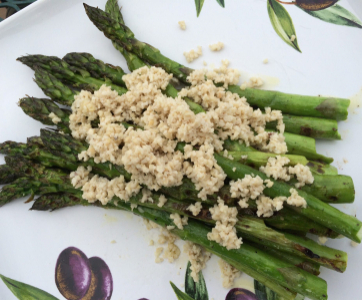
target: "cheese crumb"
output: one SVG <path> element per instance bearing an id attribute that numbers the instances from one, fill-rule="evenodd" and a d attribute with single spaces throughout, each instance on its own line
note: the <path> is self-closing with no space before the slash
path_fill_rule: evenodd
<path id="1" fill-rule="evenodd" d="M 289 181 L 290 180 L 290 176 L 287 171 L 289 170 L 283 166 L 287 165 L 290 161 L 287 157 L 283 157 L 278 155 L 274 157 L 269 157 L 268 161 L 266 165 L 267 166 L 262 166 L 260 167 L 260 171 L 264 173 L 269 177 L 272 177 L 276 180 L 281 179 L 285 181 Z"/>
<path id="2" fill-rule="evenodd" d="M 188 219 L 187 215 L 186 217 L 185 215 L 182 219 L 179 214 L 175 213 L 170 215 L 170 219 L 172 219 L 174 223 L 177 227 L 178 229 L 183 230 L 183 226 L 186 225 L 187 225 Z"/>
<path id="3" fill-rule="evenodd" d="M 112 239 L 111 244 L 115 244 L 116 242 L 117 241 L 113 240 Z"/>
<path id="4" fill-rule="evenodd" d="M 264 64 L 267 64 L 269 61 L 266 57 L 263 61 Z"/>
<path id="5" fill-rule="evenodd" d="M 271 188 L 273 186 L 274 182 L 269 179 L 265 179 L 267 180 L 264 180 L 264 182 L 267 188 Z"/>
<path id="6" fill-rule="evenodd" d="M 52 121 L 54 124 L 59 124 L 57 123 L 61 122 L 61 118 L 59 118 L 56 114 L 55 116 L 54 112 L 52 112 L 48 115 L 49 117 Z"/>
<path id="7" fill-rule="evenodd" d="M 357 247 L 359 244 L 357 242 L 351 241 L 350 244 L 352 247 Z"/>
<path id="8" fill-rule="evenodd" d="M 191 277 L 193 278 L 194 282 L 199 282 L 199 272 L 205 268 L 207 262 L 210 258 L 211 257 L 211 253 L 207 252 L 204 248 L 200 246 L 190 242 L 186 242 L 184 246 L 184 250 L 188 255 L 191 265 L 190 270 L 191 268 Z"/>
<path id="9" fill-rule="evenodd" d="M 207 234 L 207 238 L 211 241 L 214 241 L 230 250 L 231 249 L 239 249 L 242 243 L 242 239 L 237 237 L 236 230 L 234 226 L 237 221 L 237 217 L 238 212 L 236 207 L 229 207 L 223 203 L 225 202 L 219 198 L 218 201 L 218 205 L 216 205 L 212 208 L 209 209 L 212 219 L 216 221 L 216 224 L 212 231 Z"/>
<path id="10" fill-rule="evenodd" d="M 149 242 L 149 246 L 154 246 L 154 240 L 151 239 Z"/>
<path id="11" fill-rule="evenodd" d="M 238 270 L 234 267 L 223 260 L 221 259 L 218 261 L 223 281 L 223 286 L 224 288 L 228 288 L 232 287 L 236 278 L 240 277 L 241 274 L 239 270 Z"/>
<path id="12" fill-rule="evenodd" d="M 162 253 L 164 250 L 164 248 L 162 247 L 158 247 L 155 252 L 155 261 L 156 263 L 160 263 L 164 261 L 164 259 L 160 257 Z"/>
<path id="13" fill-rule="evenodd" d="M 289 174 L 295 174 L 297 178 L 298 182 L 295 185 L 298 189 L 306 184 L 311 184 L 314 182 L 314 178 L 308 166 L 305 166 L 301 164 L 298 164 L 293 167 L 289 167 L 288 170 Z"/>
<path id="14" fill-rule="evenodd" d="M 236 198 L 241 198 L 239 197 L 250 199 L 248 198 L 255 199 L 261 195 L 265 187 L 263 183 L 263 178 L 262 180 L 259 176 L 253 177 L 250 175 L 244 175 L 246 176 L 242 179 L 238 179 L 237 181 L 231 181 L 230 184 L 230 189 L 231 197 Z"/>
<path id="15" fill-rule="evenodd" d="M 159 198 L 158 207 L 163 207 L 166 202 L 167 202 L 167 199 L 162 193 Z"/>
<path id="16" fill-rule="evenodd" d="M 202 210 L 202 206 L 200 202 L 196 202 L 195 204 L 191 204 L 187 209 L 188 210 L 194 215 L 192 216 L 197 216 L 200 212 Z"/>
<path id="17" fill-rule="evenodd" d="M 203 65 L 206 66 L 207 66 L 207 62 L 205 61 L 203 61 Z"/>
<path id="18" fill-rule="evenodd" d="M 209 45 L 210 50 L 213 51 L 219 51 L 223 49 L 224 47 L 224 43 L 220 42 L 217 43 Z"/>
<path id="19" fill-rule="evenodd" d="M 326 244 L 326 243 L 328 240 L 328 238 L 323 236 L 319 236 L 318 238 L 318 242 L 322 245 Z"/>
<path id="20" fill-rule="evenodd" d="M 233 167 L 232 170 L 234 173 L 236 171 L 236 167 Z"/>
<path id="21" fill-rule="evenodd" d="M 244 90 L 247 88 L 258 88 L 262 86 L 263 86 L 264 82 L 261 77 L 257 76 L 253 76 L 249 78 L 249 81 L 243 83 L 240 87 L 243 91 Z"/>
<path id="22" fill-rule="evenodd" d="M 175 229 L 175 226 L 169 225 L 165 227 L 168 229 L 166 230 L 171 230 Z"/>
<path id="23" fill-rule="evenodd" d="M 184 52 L 184 55 L 188 63 L 190 63 L 194 61 L 196 59 L 202 55 L 202 47 L 200 46 L 198 46 L 196 52 L 193 48 L 192 50 L 188 52 Z"/>
<path id="24" fill-rule="evenodd" d="M 169 243 L 166 250 L 164 254 L 164 258 L 167 259 L 168 259 L 169 262 L 172 263 L 178 258 L 179 258 L 181 252 L 178 246 L 173 243 Z"/>
<path id="25" fill-rule="evenodd" d="M 294 36 L 293 34 L 290 38 L 290 41 L 293 42 L 296 38 L 295 34 Z"/>
<path id="26" fill-rule="evenodd" d="M 288 204 L 293 206 L 306 208 L 307 207 L 307 203 L 305 199 L 303 197 L 299 196 L 298 192 L 294 189 L 290 189 L 291 196 L 289 198 L 288 196 L 287 202 Z"/>
<path id="27" fill-rule="evenodd" d="M 185 21 L 180 21 L 178 22 L 180 29 L 185 30 L 186 30 L 186 25 Z"/>
<path id="28" fill-rule="evenodd" d="M 146 226 L 147 229 L 149 230 L 153 229 L 160 228 L 160 226 L 153 222 L 147 219 L 143 218 L 143 221 Z"/>

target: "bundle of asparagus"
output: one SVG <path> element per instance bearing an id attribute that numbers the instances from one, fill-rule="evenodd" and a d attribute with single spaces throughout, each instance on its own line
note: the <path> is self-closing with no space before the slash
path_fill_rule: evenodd
<path id="1" fill-rule="evenodd" d="M 128 92 L 122 77 L 126 74 L 122 69 L 105 63 L 86 53 L 69 53 L 63 59 L 38 55 L 30 55 L 17 59 L 35 70 L 35 81 L 50 99 L 27 97 L 20 100 L 19 105 L 27 115 L 47 125 L 56 125 L 56 130 L 43 129 L 39 137 L 28 138 L 27 144 L 8 141 L 0 144 L 0 153 L 6 154 L 6 165 L 0 166 L 0 184 L 6 184 L 0 192 L 0 206 L 25 195 L 41 195 L 34 202 L 32 210 L 53 210 L 68 206 L 81 205 L 96 205 L 104 208 L 131 211 L 164 227 L 174 225 L 169 213 L 174 213 L 191 218 L 183 230 L 176 228 L 171 231 L 181 238 L 201 245 L 238 269 L 248 274 L 274 291 L 284 299 L 294 299 L 298 293 L 313 299 L 327 299 L 327 283 L 318 277 L 320 265 L 341 272 L 346 269 L 347 253 L 323 246 L 306 237 L 307 233 L 336 238 L 342 235 L 360 244 L 362 234 L 360 221 L 333 208 L 327 203 L 350 203 L 354 201 L 354 186 L 350 176 L 338 175 L 336 169 L 330 165 L 333 159 L 316 153 L 314 138 L 339 138 L 336 121 L 346 119 L 349 100 L 281 94 L 283 93 L 249 89 L 243 90 L 236 86 L 229 86 L 229 90 L 247 98 L 250 104 L 261 108 L 270 107 L 290 114 L 283 114 L 286 130 L 285 137 L 290 165 L 307 165 L 313 173 L 314 183 L 298 188 L 298 194 L 306 200 L 307 208 L 288 206 L 267 218 L 256 217 L 256 203 L 249 200 L 249 208 L 239 208 L 238 219 L 235 228 L 244 241 L 239 249 L 228 250 L 206 237 L 214 223 L 209 210 L 221 197 L 229 207 L 236 206 L 238 199 L 232 198 L 228 183 L 216 193 L 208 196 L 200 213 L 195 216 L 187 209 L 190 204 L 200 201 L 196 187 L 190 179 L 184 178 L 180 186 L 164 187 L 150 195 L 154 202 L 142 202 L 142 192 L 134 196 L 127 202 L 115 197 L 104 206 L 97 202 L 92 204 L 83 199 L 81 189 L 73 187 L 69 174 L 80 166 L 91 167 L 93 173 L 110 179 L 124 176 L 125 180 L 131 180 L 131 174 L 122 166 L 108 162 L 96 163 L 92 158 L 86 161 L 79 161 L 78 154 L 89 148 L 86 142 L 72 138 L 69 126 L 70 109 L 58 105 L 71 106 L 75 96 L 82 90 L 95 91 L 105 84 L 121 95 Z M 143 66 L 158 65 L 188 85 L 187 76 L 193 71 L 165 57 L 156 49 L 135 39 L 132 31 L 125 26 L 116 0 L 108 0 L 105 11 L 85 5 L 86 11 L 92 22 L 112 40 L 115 47 L 123 54 L 131 72 Z M 267 180 L 266 175 L 259 171 L 259 167 L 266 164 L 269 158 L 277 154 L 262 152 L 233 140 L 225 140 L 224 147 L 235 160 L 231 160 L 218 153 L 214 154 L 216 161 L 230 179 L 236 180 L 250 173 Z M 284 182 L 273 180 L 273 186 L 264 190 L 264 195 L 272 197 L 290 195 L 290 189 L 297 181 Z M 176 98 L 179 82 L 171 81 L 164 92 L 167 96 Z M 187 97 L 183 98 L 195 114 L 204 112 L 204 108 Z M 158 205 L 160 194 L 169 196 L 165 205 Z M 125 127 L 137 127 L 137 124 L 122 122 Z M 183 151 L 184 143 L 179 143 L 176 149 Z M 270 130 L 275 130 L 275 124 L 268 124 Z M 93 121 L 92 126 L 96 128 L 99 121 Z"/>

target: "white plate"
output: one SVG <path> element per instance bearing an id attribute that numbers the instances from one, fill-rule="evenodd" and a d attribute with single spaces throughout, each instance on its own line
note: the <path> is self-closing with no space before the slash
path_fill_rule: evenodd
<path id="1" fill-rule="evenodd" d="M 244 78 L 255 73 L 279 79 L 278 90 L 302 94 L 317 94 L 349 97 L 359 92 L 362 84 L 361 68 L 362 30 L 326 23 L 311 17 L 295 7 L 288 7 L 297 32 L 302 55 L 288 46 L 274 33 L 269 20 L 265 1 L 226 1 L 226 8 L 222 9 L 215 1 L 206 1 L 200 17 L 196 18 L 194 1 L 135 0 L 122 2 L 125 21 L 140 39 L 160 48 L 165 55 L 184 63 L 183 51 L 188 51 L 199 45 L 203 46 L 204 56 L 190 65 L 195 68 L 201 67 L 203 61 L 219 65 L 222 58 L 229 58 L 232 67 L 242 69 Z M 147 246 L 152 235 L 155 240 L 157 234 L 148 232 L 140 219 L 130 214 L 93 208 L 74 207 L 51 213 L 33 212 L 27 211 L 32 204 L 25 204 L 19 199 L 0 208 L 0 273 L 42 289 L 63 300 L 54 283 L 54 267 L 59 253 L 68 246 L 77 246 L 89 257 L 98 255 L 106 261 L 112 271 L 114 283 L 113 299 L 176 299 L 169 283 L 170 279 L 179 287 L 183 282 L 187 258 L 183 256 L 173 264 L 166 263 L 154 264 L 154 247 Z M 32 80 L 34 72 L 14 59 L 26 54 L 41 54 L 63 56 L 68 52 L 83 51 L 92 53 L 95 57 L 127 69 L 123 58 L 87 18 L 81 1 L 76 0 L 51 1 L 40 0 L 0 24 L 0 141 L 8 140 L 25 141 L 26 137 L 39 134 L 40 124 L 25 115 L 15 103 L 24 95 L 43 96 L 42 92 Z M 352 175 L 356 188 L 356 204 L 339 206 L 347 213 L 361 215 L 362 180 L 360 174 L 362 163 L 360 155 L 362 148 L 360 134 L 361 118 L 360 111 L 355 104 L 347 122 L 339 123 L 343 141 L 317 143 L 319 151 L 334 157 L 336 166 L 340 168 L 340 173 Z M 328 241 L 327 245 L 347 251 L 349 255 L 349 265 L 344 275 L 323 269 L 321 276 L 327 280 L 330 300 L 359 299 L 361 290 L 362 262 L 362 247 L 352 248 L 348 239 Z M 224 299 L 228 290 L 222 288 L 217 261 L 215 257 L 204 272 L 210 298 Z M 225 49 L 218 53 L 210 53 L 208 45 L 219 41 L 225 42 Z M 0 281 L 0 299 L 15 299 L 10 291 Z M 244 274 L 236 285 L 252 289 L 252 282 Z M 87 0 L 88 4 L 103 8 L 106 0 Z M 186 20 L 187 31 L 181 31 L 176 22 L 180 20 Z M 353 12 L 348 2 L 342 0 L 339 4 Z M 268 65 L 261 62 L 266 58 L 270 59 Z"/>

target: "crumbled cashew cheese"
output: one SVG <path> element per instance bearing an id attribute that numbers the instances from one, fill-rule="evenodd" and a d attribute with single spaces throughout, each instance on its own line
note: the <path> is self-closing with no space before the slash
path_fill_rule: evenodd
<path id="1" fill-rule="evenodd" d="M 185 30 L 186 30 L 186 25 L 185 21 L 180 21 L 178 22 L 180 29 Z"/>
<path id="2" fill-rule="evenodd" d="M 224 47 L 224 43 L 220 42 L 217 42 L 217 43 L 209 45 L 210 50 L 213 51 L 219 51 L 223 49 Z"/>
<path id="3" fill-rule="evenodd" d="M 211 253 L 207 252 L 204 248 L 200 246 L 190 242 L 186 242 L 184 246 L 184 250 L 188 255 L 191 265 L 190 270 L 191 268 L 191 275 L 193 279 L 195 282 L 199 282 L 199 272 L 205 268 L 207 262 L 210 258 L 211 257 Z"/>
<path id="4" fill-rule="evenodd" d="M 223 286 L 224 288 L 228 288 L 232 287 L 236 278 L 240 277 L 241 274 L 239 270 L 238 270 L 234 267 L 223 260 L 221 259 L 218 261 L 222 276 L 223 282 Z"/>
<path id="5" fill-rule="evenodd" d="M 188 63 L 190 63 L 194 61 L 196 59 L 202 55 L 202 47 L 200 46 L 198 46 L 196 52 L 193 48 L 192 50 L 188 52 L 184 52 L 184 55 Z"/>
<path id="6" fill-rule="evenodd" d="M 187 207 L 187 211 L 188 210 L 194 215 L 192 216 L 197 216 L 200 212 L 202 210 L 202 206 L 200 202 L 196 202 L 195 204 L 191 204 L 191 205 Z"/>
<path id="7" fill-rule="evenodd" d="M 57 115 L 56 116 L 54 112 L 52 112 L 48 115 L 49 117 L 52 121 L 54 124 L 59 124 L 57 123 L 61 122 L 61 117 L 60 119 Z"/>
<path id="8" fill-rule="evenodd" d="M 167 198 L 163 195 L 160 195 L 158 205 L 157 203 L 158 207 L 163 207 L 166 202 L 167 202 Z"/>
<path id="9" fill-rule="evenodd" d="M 214 241 L 227 248 L 228 250 L 233 249 L 239 249 L 242 243 L 242 239 L 237 237 L 236 230 L 234 226 L 237 221 L 237 216 L 236 218 L 238 212 L 236 207 L 229 207 L 223 203 L 225 202 L 219 198 L 218 201 L 218 205 L 213 206 L 215 207 L 209 209 L 212 217 L 212 219 L 216 221 L 216 225 L 212 229 L 212 231 L 207 234 L 207 238 L 212 241 Z"/>

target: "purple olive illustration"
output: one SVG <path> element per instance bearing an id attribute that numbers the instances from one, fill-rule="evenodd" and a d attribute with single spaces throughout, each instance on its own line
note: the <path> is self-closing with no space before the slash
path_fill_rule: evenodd
<path id="1" fill-rule="evenodd" d="M 107 300 L 111 299 L 112 294 L 113 290 L 113 281 L 111 273 L 109 268 L 105 262 L 101 258 L 97 257 L 93 257 L 89 259 L 92 276 L 91 283 L 89 287 L 88 291 L 82 299 L 83 300 Z"/>
<path id="2" fill-rule="evenodd" d="M 225 299 L 226 300 L 258 300 L 255 294 L 251 292 L 248 290 L 240 288 L 234 288 L 229 291 Z"/>
<path id="3" fill-rule="evenodd" d="M 92 275 L 91 270 L 90 264 L 85 254 L 80 250 L 74 247 L 69 247 L 62 251 L 59 256 L 56 264 L 55 275 L 55 279 L 57 287 L 60 293 L 68 300 L 79 300 L 86 294 L 89 289 L 91 282 Z"/>
<path id="4" fill-rule="evenodd" d="M 276 0 L 278 2 L 282 4 L 285 4 L 296 5 L 301 8 L 310 11 L 316 11 L 325 9 L 337 3 L 340 0 L 296 0 L 289 2 L 288 1 Z"/>

